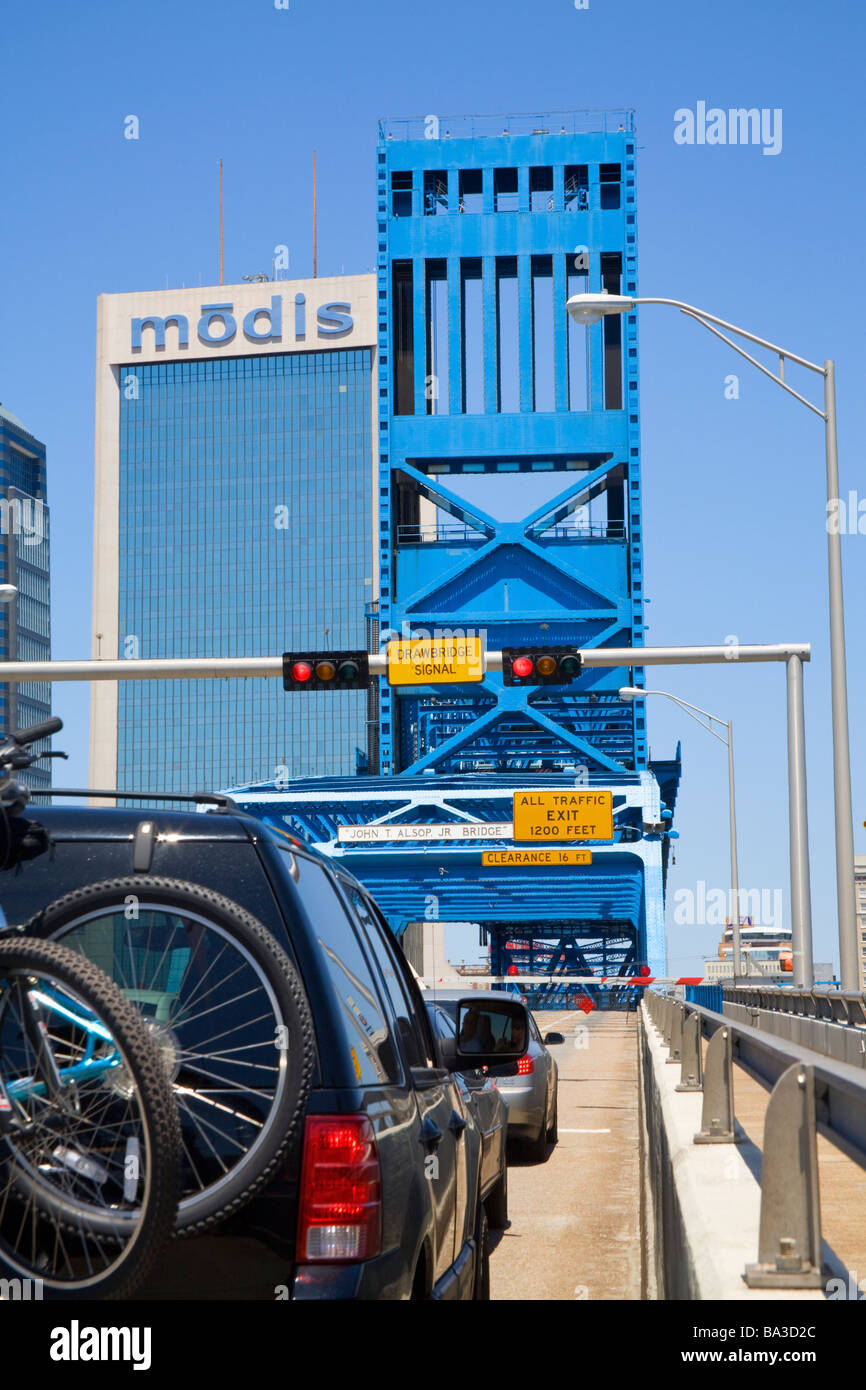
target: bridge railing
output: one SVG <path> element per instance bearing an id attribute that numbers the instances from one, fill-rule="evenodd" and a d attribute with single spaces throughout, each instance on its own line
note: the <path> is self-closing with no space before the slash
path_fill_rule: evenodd
<path id="1" fill-rule="evenodd" d="M 866 996 L 857 992 L 817 989 L 770 988 L 737 985 L 723 987 L 723 1011 L 726 1016 L 799 1044 L 821 1054 L 860 1068 L 866 1068 Z"/>
<path id="2" fill-rule="evenodd" d="M 740 1142 L 744 1136 L 735 1118 L 734 1062 L 769 1091 L 762 1148 L 760 1225 L 757 1262 L 746 1266 L 745 1283 L 754 1288 L 823 1288 L 821 1218 L 818 1179 L 817 1136 L 819 1132 L 857 1164 L 866 1169 L 866 1071 L 698 1005 L 649 991 L 644 1000 L 647 1013 L 669 1051 L 668 1061 L 681 1064 L 680 1091 L 703 1092 L 701 1127 L 694 1137 L 695 1144 Z M 702 1039 L 708 1040 L 704 1057 Z"/>

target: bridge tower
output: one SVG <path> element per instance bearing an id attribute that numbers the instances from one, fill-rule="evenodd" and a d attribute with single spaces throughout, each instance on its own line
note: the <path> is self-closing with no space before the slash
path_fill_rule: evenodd
<path id="1" fill-rule="evenodd" d="M 637 324 L 634 314 L 585 329 L 566 315 L 566 298 L 581 291 L 633 292 L 637 284 L 635 138 L 630 112 L 603 117 L 604 129 L 585 131 L 598 117 L 563 116 L 384 123 L 378 144 L 379 456 L 379 629 L 393 631 L 481 629 L 490 648 L 521 644 L 638 645 L 644 633 Z M 643 672 L 594 669 L 567 691 L 512 689 L 490 675 L 482 691 L 443 692 L 382 689 L 376 761 L 382 773 L 556 770 L 575 765 L 596 774 L 647 768 L 645 703 L 623 704 L 616 693 L 623 684 L 643 682 Z"/>

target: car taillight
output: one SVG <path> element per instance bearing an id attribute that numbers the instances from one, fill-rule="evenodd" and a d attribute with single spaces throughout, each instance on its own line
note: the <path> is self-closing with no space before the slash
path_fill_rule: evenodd
<path id="1" fill-rule="evenodd" d="M 379 1160 L 372 1126 L 367 1116 L 307 1116 L 305 1128 L 298 1225 L 297 1261 L 361 1261 L 377 1255 L 381 1248 L 381 1180 Z"/>
<path id="2" fill-rule="evenodd" d="M 534 1060 L 531 1056 L 527 1055 L 520 1058 L 517 1063 L 517 1075 L 526 1075 L 534 1072 Z"/>

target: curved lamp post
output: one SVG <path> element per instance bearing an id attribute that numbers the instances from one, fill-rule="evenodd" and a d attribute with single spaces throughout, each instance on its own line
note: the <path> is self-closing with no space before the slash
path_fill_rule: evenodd
<path id="1" fill-rule="evenodd" d="M 643 304 L 659 304 L 674 307 L 697 321 L 824 421 L 828 510 L 839 498 L 834 361 L 826 360 L 822 366 L 691 305 L 669 298 L 622 296 L 596 292 L 574 295 L 567 302 L 567 311 L 576 322 L 586 326 L 600 321 L 606 314 L 624 314 Z M 828 527 L 828 560 L 836 866 L 841 985 L 843 990 L 859 991 L 859 958 L 854 873 L 854 852 L 842 571 L 840 530 Z M 785 380 L 786 360 L 824 377 L 824 410 L 793 389 Z M 778 375 L 754 357 L 720 329 L 730 332 L 779 356 Z M 789 680 L 795 682 L 803 675 L 789 666 Z M 792 886 L 792 893 L 803 892 L 803 884 Z"/>

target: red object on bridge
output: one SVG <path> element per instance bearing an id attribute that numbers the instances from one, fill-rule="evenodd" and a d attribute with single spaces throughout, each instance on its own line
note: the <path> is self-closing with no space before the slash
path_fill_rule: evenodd
<path id="1" fill-rule="evenodd" d="M 508 968 L 508 972 L 509 976 L 516 976 L 518 973 L 518 968 L 515 964 L 511 964 Z"/>
<path id="2" fill-rule="evenodd" d="M 640 975 L 645 977 L 650 975 L 650 968 L 645 964 L 640 967 Z"/>

